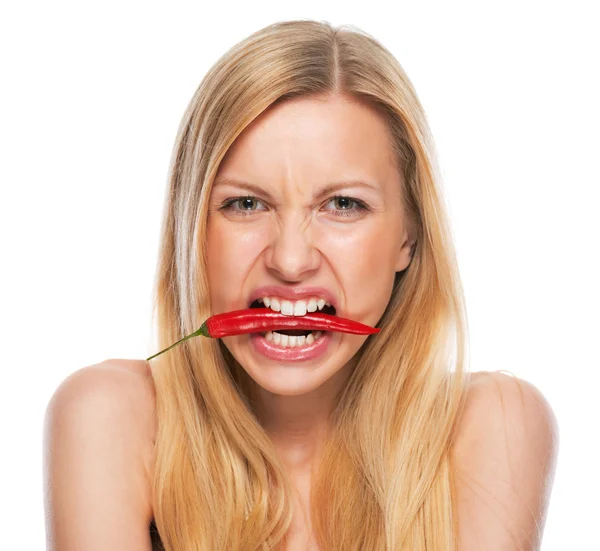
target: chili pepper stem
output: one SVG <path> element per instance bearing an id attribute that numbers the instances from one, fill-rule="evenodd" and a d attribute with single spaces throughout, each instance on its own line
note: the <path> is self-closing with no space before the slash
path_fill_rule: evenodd
<path id="1" fill-rule="evenodd" d="M 201 335 L 206 337 L 210 337 L 207 326 L 205 321 L 198 330 L 183 338 L 161 351 L 153 355 L 146 359 L 146 362 L 165 352 L 176 346 L 182 342 L 190 338 Z"/>

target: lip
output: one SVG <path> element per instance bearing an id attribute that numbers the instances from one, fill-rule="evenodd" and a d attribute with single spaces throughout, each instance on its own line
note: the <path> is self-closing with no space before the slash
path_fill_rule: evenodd
<path id="1" fill-rule="evenodd" d="M 340 316 L 337 299 L 334 294 L 324 287 L 316 287 L 318 286 L 297 288 L 274 285 L 268 285 L 256 289 L 249 295 L 249 305 L 256 300 L 267 296 L 271 297 L 273 296 L 293 301 L 315 296 L 324 298 L 328 302 L 336 309 L 336 313 Z"/>
<path id="2" fill-rule="evenodd" d="M 255 351 L 259 354 L 273 360 L 295 362 L 306 361 L 320 357 L 326 353 L 333 338 L 332 332 L 325 332 L 321 338 L 312 345 L 298 348 L 284 348 L 269 342 L 259 333 L 253 333 L 249 335 L 251 344 Z"/>

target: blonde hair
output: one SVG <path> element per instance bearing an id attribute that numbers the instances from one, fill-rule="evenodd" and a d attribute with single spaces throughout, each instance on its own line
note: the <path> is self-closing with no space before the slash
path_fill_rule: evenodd
<path id="1" fill-rule="evenodd" d="M 162 349 L 197 329 L 211 314 L 206 265 L 207 200 L 220 162 L 238 135 L 267 108 L 288 98 L 340 94 L 370 104 L 389 122 L 390 140 L 406 185 L 401 189 L 407 219 L 417 244 L 409 267 L 396 275 L 392 297 L 379 323 L 380 333 L 367 339 L 357 354 L 357 363 L 336 403 L 326 448 L 312 488 L 311 505 L 312 524 L 321 550 L 456 550 L 457 540 L 451 449 L 458 415 L 464 403 L 467 374 L 466 369 L 467 331 L 462 290 L 442 195 L 434 148 L 424 111 L 406 74 L 392 54 L 368 34 L 351 26 L 333 27 L 327 22 L 297 20 L 274 23 L 248 37 L 224 54 L 207 73 L 188 106 L 180 126 L 173 153 L 162 228 L 154 304 L 157 315 L 157 349 Z M 247 375 L 219 339 L 193 338 L 152 360 L 157 406 L 153 500 L 155 522 L 166 551 L 267 550 L 283 546 L 293 513 L 292 486 L 270 439 L 255 415 Z"/>

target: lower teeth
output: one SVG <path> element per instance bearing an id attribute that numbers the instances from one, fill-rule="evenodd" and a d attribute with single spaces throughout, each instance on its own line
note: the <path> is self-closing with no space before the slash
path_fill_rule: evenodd
<path id="1" fill-rule="evenodd" d="M 323 331 L 318 331 L 305 336 L 295 336 L 287 335 L 271 331 L 267 331 L 263 336 L 267 339 L 266 340 L 281 347 L 290 348 L 307 346 L 312 344 L 321 337 Z"/>

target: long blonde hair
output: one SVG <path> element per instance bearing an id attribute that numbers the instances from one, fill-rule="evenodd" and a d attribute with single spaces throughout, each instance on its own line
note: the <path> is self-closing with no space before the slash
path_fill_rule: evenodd
<path id="1" fill-rule="evenodd" d="M 403 202 L 416 242 L 410 267 L 397 274 L 389 304 L 379 324 L 380 333 L 366 340 L 333 412 L 329 437 L 311 492 L 311 520 L 321 551 L 455 550 L 457 536 L 451 451 L 458 415 L 465 402 L 467 333 L 463 296 L 437 168 L 435 150 L 424 111 L 406 74 L 392 54 L 368 34 L 351 26 L 333 27 L 327 22 L 297 20 L 274 23 L 248 37 L 224 54 L 207 73 L 188 106 L 180 126 L 173 153 L 166 196 L 156 281 L 157 349 L 162 349 L 197 329 L 211 313 L 206 264 L 207 201 L 219 164 L 236 137 L 267 108 L 288 98 L 320 94 L 343 95 L 369 103 L 388 121 L 392 145 L 404 178 Z M 266 550 L 281 547 L 293 517 L 292 485 L 266 431 L 257 420 L 249 394 L 248 376 L 219 339 L 193 338 L 152 360 L 157 408 L 153 497 L 154 519 L 166 551 Z"/>

